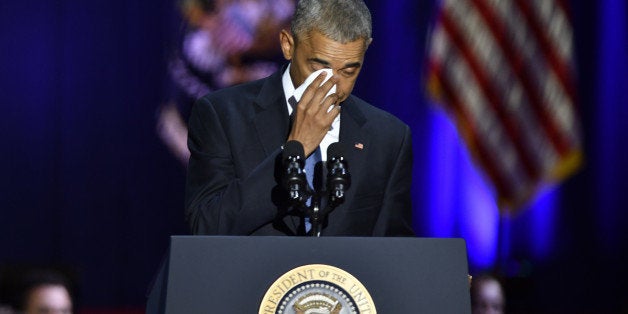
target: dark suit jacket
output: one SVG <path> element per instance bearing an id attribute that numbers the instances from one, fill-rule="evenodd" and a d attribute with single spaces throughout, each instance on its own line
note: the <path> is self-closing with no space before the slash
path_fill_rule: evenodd
<path id="1" fill-rule="evenodd" d="M 299 235 L 300 216 L 288 204 L 286 191 L 280 187 L 277 171 L 281 166 L 280 156 L 289 131 L 289 118 L 281 81 L 283 70 L 267 78 L 214 92 L 201 98 L 193 107 L 189 123 L 188 145 L 191 152 L 186 185 L 186 218 L 194 234 L 221 235 Z M 321 235 L 334 236 L 412 236 L 410 191 L 412 171 L 411 137 L 409 127 L 390 114 L 374 107 L 354 96 L 350 96 L 342 105 L 340 133 L 340 141 L 344 146 L 352 182 L 343 203 L 330 213 Z"/>

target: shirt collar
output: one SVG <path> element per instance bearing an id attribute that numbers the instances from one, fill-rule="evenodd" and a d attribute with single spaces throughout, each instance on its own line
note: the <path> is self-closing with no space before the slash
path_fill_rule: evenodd
<path id="1" fill-rule="evenodd" d="M 288 99 L 293 96 L 294 92 L 295 92 L 295 88 L 292 82 L 292 79 L 290 75 L 290 70 L 291 62 L 286 68 L 286 69 L 283 74 L 282 79 L 282 84 L 284 92 L 285 98 L 285 102 L 287 106 L 288 110 L 288 114 L 291 115 L 293 110 L 289 103 Z"/>

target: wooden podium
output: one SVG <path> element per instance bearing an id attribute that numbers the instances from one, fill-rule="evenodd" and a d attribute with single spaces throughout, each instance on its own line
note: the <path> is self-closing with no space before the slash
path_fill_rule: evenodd
<path id="1" fill-rule="evenodd" d="M 466 247 L 463 239 L 451 238 L 431 238 L 281 237 L 178 236 L 172 236 L 168 256 L 148 296 L 147 313 L 296 313 L 293 308 L 325 304 L 330 308 L 335 305 L 336 313 L 360 313 L 404 314 L 409 313 L 471 313 Z M 308 287 L 319 289 L 311 293 Z"/>

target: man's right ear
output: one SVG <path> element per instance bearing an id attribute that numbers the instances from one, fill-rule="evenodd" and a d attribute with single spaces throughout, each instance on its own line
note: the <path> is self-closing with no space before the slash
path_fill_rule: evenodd
<path id="1" fill-rule="evenodd" d="M 285 29 L 282 29 L 279 36 L 281 48 L 285 59 L 288 60 L 292 60 L 294 51 L 294 39 L 290 31 Z"/>

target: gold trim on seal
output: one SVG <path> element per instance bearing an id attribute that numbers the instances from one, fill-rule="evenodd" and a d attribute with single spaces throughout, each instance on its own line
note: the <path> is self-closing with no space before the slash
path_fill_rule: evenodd
<path id="1" fill-rule="evenodd" d="M 372 298 L 362 283 L 349 273 L 337 267 L 321 264 L 312 264 L 298 267 L 289 271 L 276 280 L 270 287 L 264 296 L 258 314 L 297 314 L 306 312 L 314 307 L 321 309 L 328 313 L 345 313 L 376 314 L 376 309 Z"/>

